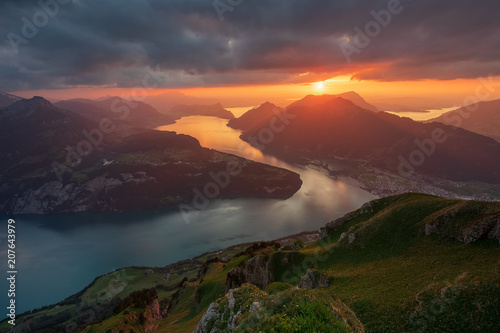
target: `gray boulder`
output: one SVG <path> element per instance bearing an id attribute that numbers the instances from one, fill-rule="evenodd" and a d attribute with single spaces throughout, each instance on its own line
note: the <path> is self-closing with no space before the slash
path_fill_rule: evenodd
<path id="1" fill-rule="evenodd" d="M 194 329 L 193 333 L 209 333 L 211 332 L 207 330 L 207 326 L 210 321 L 214 318 L 219 318 L 220 314 L 218 310 L 218 305 L 220 304 L 213 302 L 215 303 L 211 303 L 205 314 L 203 316 L 195 330 Z"/>
<path id="2" fill-rule="evenodd" d="M 304 276 L 301 277 L 300 286 L 301 288 L 311 290 L 311 289 L 322 288 L 326 288 L 330 286 L 330 283 L 327 277 L 318 272 L 319 271 L 309 269 Z"/>
<path id="3" fill-rule="evenodd" d="M 351 243 L 355 240 L 356 236 L 354 233 L 350 233 L 348 236 L 348 240 L 350 244 Z"/>

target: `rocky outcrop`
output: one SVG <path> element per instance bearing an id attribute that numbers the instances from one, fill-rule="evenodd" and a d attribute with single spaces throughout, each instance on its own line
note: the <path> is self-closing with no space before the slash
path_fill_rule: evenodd
<path id="1" fill-rule="evenodd" d="M 348 236 L 348 238 L 349 244 L 353 242 L 354 242 L 355 238 L 356 240 L 356 235 L 354 233 L 350 233 Z"/>
<path id="2" fill-rule="evenodd" d="M 219 305 L 219 304 L 214 302 L 210 304 L 208 309 L 203 316 L 193 333 L 210 333 L 211 331 L 211 326 L 209 329 L 208 325 L 213 319 L 217 319 L 220 317 L 220 313 L 218 309 Z"/>
<path id="3" fill-rule="evenodd" d="M 319 288 L 326 288 L 330 286 L 330 283 L 327 277 L 318 272 L 319 271 L 309 269 L 304 276 L 301 277 L 300 283 L 300 287 L 304 289 L 308 289 L 309 290 Z"/>
<path id="4" fill-rule="evenodd" d="M 211 303 L 208 309 L 200 321 L 193 333 L 231 332 L 234 332 L 242 315 L 255 312 L 260 308 L 261 302 L 269 295 L 252 284 L 245 284 L 240 288 L 230 289 L 225 298 L 217 302 Z"/>
<path id="5" fill-rule="evenodd" d="M 456 210 L 438 217 L 434 221 L 430 222 L 425 225 L 425 233 L 427 236 L 434 235 L 439 235 L 455 239 L 463 243 L 472 243 L 484 239 L 492 239 L 500 242 L 500 215 L 481 219 L 460 225 L 453 225 L 454 218 L 455 218 L 457 214 Z"/>
<path id="6" fill-rule="evenodd" d="M 497 220 L 497 221 L 488 234 L 488 238 L 491 239 L 497 240 L 500 244 L 500 222 L 498 217 Z"/>
<path id="7" fill-rule="evenodd" d="M 226 283 L 226 289 L 225 287 L 226 292 L 231 289 L 236 288 L 242 285 L 246 281 L 245 272 L 244 268 L 238 266 L 229 271 L 227 276 Z"/>
<path id="8" fill-rule="evenodd" d="M 272 273 L 269 267 L 270 261 L 268 256 L 257 256 L 249 259 L 244 267 L 238 266 L 228 272 L 226 283 L 226 293 L 231 289 L 239 287 L 244 283 L 250 283 L 265 289 L 270 283 L 274 282 Z"/>
<path id="9" fill-rule="evenodd" d="M 333 331 L 364 332 L 364 327 L 352 310 L 327 290 L 317 290 L 313 291 L 294 288 L 273 294 L 269 294 L 250 284 L 245 284 L 241 288 L 231 289 L 225 297 L 211 304 L 193 333 L 238 332 L 271 332 L 273 327 L 280 332 L 316 332 Z M 308 312 L 310 306 L 317 306 L 331 313 L 327 318 L 323 312 Z M 307 315 L 307 323 L 303 315 Z"/>
<path id="10" fill-rule="evenodd" d="M 157 330 L 159 326 L 160 321 L 162 318 L 162 312 L 160 308 L 160 306 L 157 299 L 155 299 L 146 309 L 144 313 L 144 331 L 147 332 L 152 332 Z"/>
<path id="11" fill-rule="evenodd" d="M 458 240 L 464 243 L 471 243 L 483 239 L 487 238 L 494 239 L 500 241 L 499 235 L 498 231 L 500 223 L 500 217 L 495 217 L 493 218 L 484 220 L 471 226 L 471 227 L 462 230 L 461 234 Z"/>
<path id="12" fill-rule="evenodd" d="M 297 251 L 303 248 L 304 244 L 302 241 L 298 240 L 297 240 L 293 242 L 289 242 L 285 244 L 279 248 L 279 251 Z"/>
<path id="13" fill-rule="evenodd" d="M 61 182 L 57 181 L 52 181 L 44 184 L 39 189 L 29 189 L 17 198 L 11 199 L 11 206 L 13 206 L 12 212 L 15 214 L 41 214 L 49 212 L 54 207 L 63 205 L 67 202 L 76 200 L 77 192 L 74 184 L 69 184 L 65 185 Z"/>
<path id="14" fill-rule="evenodd" d="M 374 211 L 374 203 L 378 200 L 374 200 L 366 203 L 361 206 L 358 210 L 348 213 L 341 217 L 337 219 L 326 224 L 325 227 L 320 228 L 319 235 L 319 239 L 323 239 L 328 237 L 328 235 L 337 231 L 346 223 L 355 218 L 361 215 L 371 213 Z"/>

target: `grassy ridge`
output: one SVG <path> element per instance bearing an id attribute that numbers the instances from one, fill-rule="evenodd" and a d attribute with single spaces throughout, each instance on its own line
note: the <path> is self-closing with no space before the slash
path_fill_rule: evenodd
<path id="1" fill-rule="evenodd" d="M 347 215 L 342 225 L 327 224 L 323 240 L 311 242 L 302 236 L 291 237 L 305 242 L 305 247 L 294 251 L 280 251 L 271 243 L 240 246 L 201 256 L 195 260 L 164 268 L 128 268 L 101 277 L 74 302 L 60 307 L 50 307 L 34 314 L 25 315 L 17 332 L 26 331 L 29 322 L 33 333 L 39 327 L 51 332 L 75 322 L 84 309 L 104 303 L 110 305 L 115 304 L 134 291 L 151 288 L 156 290 L 161 309 L 168 307 L 168 315 L 158 322 L 157 332 L 192 332 L 212 302 L 224 304 L 227 273 L 238 266 L 245 267 L 247 261 L 255 256 L 266 256 L 269 270 L 274 282 L 265 291 L 253 292 L 261 295 L 262 309 L 256 312 L 239 318 L 236 323 L 240 331 L 270 331 L 270 327 L 283 327 L 278 332 L 293 331 L 302 325 L 319 332 L 334 331 L 325 328 L 328 321 L 341 332 L 364 329 L 368 332 L 499 332 L 500 302 L 500 246 L 498 240 L 481 239 L 469 244 L 458 241 L 461 234 L 469 228 L 488 219 L 500 218 L 500 203 L 451 200 L 420 194 L 405 194 L 377 200 L 355 212 Z M 85 332 L 108 332 L 118 327 L 143 332 L 145 325 L 139 321 L 124 323 L 124 312 L 97 319 L 98 323 L 86 327 Z M 334 282 L 328 288 L 309 291 L 294 288 L 299 284 L 300 278 L 309 268 L 314 268 Z M 426 226 L 438 224 L 438 232 L 426 236 Z M 132 318 L 130 312 L 144 313 L 147 309 L 136 309 L 129 307 L 128 319 Z M 284 304 L 295 304 L 297 311 L 283 308 Z M 344 310 L 342 315 L 331 311 L 332 307 Z M 59 314 L 60 324 L 54 319 Z M 167 281 L 163 280 L 169 274 Z"/>

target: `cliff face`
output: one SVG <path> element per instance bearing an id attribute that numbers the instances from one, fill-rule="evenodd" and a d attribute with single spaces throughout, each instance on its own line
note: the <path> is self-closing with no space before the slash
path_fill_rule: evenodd
<path id="1" fill-rule="evenodd" d="M 256 256 L 247 261 L 246 265 L 243 267 L 238 266 L 228 272 L 226 283 L 226 293 L 231 289 L 240 287 L 243 283 L 250 283 L 264 289 L 273 281 L 273 275 L 270 269 L 270 258 L 267 256 Z"/>
<path id="2" fill-rule="evenodd" d="M 160 322 L 162 318 L 162 311 L 161 311 L 159 303 L 157 299 L 155 299 L 146 309 L 144 313 L 144 331 L 147 332 L 152 332 L 157 330 L 159 326 Z"/>

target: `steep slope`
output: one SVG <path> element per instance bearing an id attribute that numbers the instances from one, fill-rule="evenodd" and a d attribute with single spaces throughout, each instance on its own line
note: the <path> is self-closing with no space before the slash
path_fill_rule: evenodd
<path id="1" fill-rule="evenodd" d="M 226 332 L 228 327 L 244 332 L 269 331 L 276 326 L 287 332 L 320 331 L 335 332 L 496 332 L 500 328 L 497 320 L 500 303 L 499 257 L 500 253 L 500 203 L 452 200 L 421 194 L 403 194 L 366 203 L 359 209 L 329 223 L 316 234 L 301 234 L 270 242 L 238 245 L 161 268 L 132 267 L 118 270 L 97 278 L 87 288 L 58 304 L 20 315 L 16 329 L 20 332 L 47 332 L 81 328 L 85 332 L 133 331 L 178 332 L 209 331 Z M 234 272 L 246 270 L 254 280 L 253 285 L 243 280 L 236 281 Z M 322 277 L 329 283 L 316 285 L 310 279 L 311 274 Z M 471 238 L 461 238 L 462 234 L 475 236 Z M 269 279 L 263 286 L 263 275 Z M 8 327 L 5 320 L 0 329 Z"/>
<path id="2" fill-rule="evenodd" d="M 439 117 L 426 121 L 429 122 L 440 122 L 448 125 L 460 127 L 470 131 L 491 137 L 500 142 L 500 100 L 495 100 L 493 101 L 485 101 L 445 113 Z"/>
<path id="3" fill-rule="evenodd" d="M 248 111 L 238 118 L 232 119 L 228 122 L 227 126 L 235 129 L 239 129 L 243 131 L 247 131 L 259 126 L 261 126 L 267 122 L 276 115 L 276 112 L 281 112 L 283 108 L 280 108 L 270 102 L 266 102 L 259 106 Z"/>
<path id="4" fill-rule="evenodd" d="M 18 101 L 24 99 L 20 97 L 15 95 L 13 95 L 8 93 L 0 92 L 0 110 Z"/>
<path id="5" fill-rule="evenodd" d="M 0 153 L 1 163 L 0 211 L 5 214 L 38 214 L 83 211 L 120 211 L 162 208 L 191 202 L 197 194 L 196 189 L 205 194 L 207 184 L 217 188 L 216 196 L 222 198 L 246 197 L 288 198 L 299 189 L 302 183 L 298 174 L 201 147 L 198 141 L 191 137 L 170 132 L 154 131 L 123 126 L 110 120 L 98 123 L 69 111 L 59 109 L 41 97 L 37 97 L 30 100 L 22 100 L 0 111 Z M 206 197 L 215 197 L 211 191 Z"/>
<path id="6" fill-rule="evenodd" d="M 337 98 L 325 104 L 312 107 L 301 106 L 288 108 L 287 113 L 290 117 L 282 130 L 272 133 L 271 140 L 264 130 L 270 126 L 271 119 L 263 126 L 258 126 L 240 136 L 258 148 L 272 150 L 279 153 L 285 150 L 301 154 L 309 152 L 325 156 L 338 156 L 344 158 L 366 160 L 376 167 L 394 172 L 408 173 L 408 169 L 424 174 L 448 179 L 465 181 L 476 180 L 496 183 L 500 182 L 500 144 L 491 139 L 462 129 L 458 129 L 438 123 L 424 124 L 383 112 L 375 113 L 361 108 L 342 98 Z M 408 164 L 412 161 L 413 165 Z"/>

